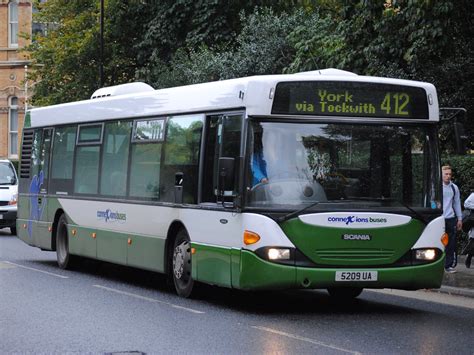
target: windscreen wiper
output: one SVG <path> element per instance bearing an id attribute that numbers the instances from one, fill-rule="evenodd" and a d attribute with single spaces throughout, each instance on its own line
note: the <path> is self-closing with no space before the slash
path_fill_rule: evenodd
<path id="1" fill-rule="evenodd" d="M 321 202 L 317 201 L 303 208 L 293 212 L 287 214 L 283 216 L 277 218 L 277 222 L 283 222 L 293 217 L 298 215 L 303 212 L 319 204 Z"/>
<path id="2" fill-rule="evenodd" d="M 347 201 L 354 200 L 361 201 L 390 202 L 394 202 L 398 203 L 414 214 L 416 216 L 423 222 L 427 225 L 429 221 L 421 214 L 404 202 L 397 199 L 381 197 L 372 198 L 368 197 L 350 197 L 352 198 L 344 199 L 344 201 Z"/>

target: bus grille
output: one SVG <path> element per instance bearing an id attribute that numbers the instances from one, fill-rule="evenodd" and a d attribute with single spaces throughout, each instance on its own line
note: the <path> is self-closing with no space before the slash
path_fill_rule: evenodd
<path id="1" fill-rule="evenodd" d="M 27 131 L 23 130 L 23 139 L 21 152 L 20 171 L 20 178 L 30 178 L 30 167 L 32 151 L 33 139 L 33 131 Z"/>
<path id="2" fill-rule="evenodd" d="M 348 260 L 357 261 L 377 261 L 379 262 L 388 261 L 394 256 L 394 251 L 389 249 L 384 250 L 376 249 L 340 249 L 336 250 L 316 250 L 316 257 L 322 261 L 331 262 L 350 261 Z"/>

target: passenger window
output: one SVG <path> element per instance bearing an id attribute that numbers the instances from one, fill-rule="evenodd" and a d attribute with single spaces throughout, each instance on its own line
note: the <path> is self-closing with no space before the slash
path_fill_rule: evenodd
<path id="1" fill-rule="evenodd" d="M 130 196 L 135 197 L 151 199 L 155 200 L 159 199 L 160 163 L 161 159 L 162 143 L 146 143 L 144 144 L 133 144 L 132 147 L 131 166 L 130 177 Z"/>
<path id="2" fill-rule="evenodd" d="M 173 116 L 167 121 L 166 128 L 166 139 L 164 151 L 164 165 L 161 170 L 160 190 L 161 196 L 160 200 L 164 201 L 175 202 L 175 179 L 176 173 L 183 173 L 183 203 L 196 203 L 197 199 L 198 174 L 199 156 L 204 116 L 202 115 Z"/>
<path id="3" fill-rule="evenodd" d="M 102 140 L 103 124 L 87 124 L 79 126 L 79 132 L 77 144 L 79 145 L 94 144 L 101 144 Z"/>
<path id="4" fill-rule="evenodd" d="M 98 182 L 99 162 L 100 146 L 96 145 L 97 146 L 81 146 L 76 149 L 75 169 L 74 184 L 74 192 L 82 194 L 98 194 Z"/>
<path id="5" fill-rule="evenodd" d="M 55 129 L 53 137 L 52 162 L 50 189 L 53 192 L 64 192 L 68 193 L 72 192 L 74 154 L 75 148 L 77 127 L 60 127 Z"/>
<path id="6" fill-rule="evenodd" d="M 130 139 L 132 124 L 128 121 L 119 121 L 106 124 L 102 156 L 101 183 L 100 193 L 103 195 L 116 196 L 126 196 L 127 176 Z"/>
<path id="7" fill-rule="evenodd" d="M 42 136 L 43 130 L 39 129 L 35 131 L 33 140 L 31 156 L 31 177 L 38 176 L 40 170 L 42 165 L 41 162 L 41 150 Z"/>
<path id="8" fill-rule="evenodd" d="M 162 142 L 164 139 L 164 132 L 165 118 L 153 118 L 151 119 L 143 119 L 134 121 L 133 137 L 132 142 Z"/>

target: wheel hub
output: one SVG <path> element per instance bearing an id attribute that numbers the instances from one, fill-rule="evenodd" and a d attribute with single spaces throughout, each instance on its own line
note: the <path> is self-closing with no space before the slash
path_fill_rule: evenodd
<path id="1" fill-rule="evenodd" d="M 179 245 L 175 247 L 173 258 L 173 270 L 174 274 L 177 279 L 181 279 L 185 278 L 189 270 L 190 266 L 189 267 L 190 254 L 188 251 L 188 242 L 184 242 Z"/>

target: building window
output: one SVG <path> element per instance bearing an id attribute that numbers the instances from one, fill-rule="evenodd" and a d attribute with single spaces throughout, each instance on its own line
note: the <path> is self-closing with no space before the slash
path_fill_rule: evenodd
<path id="1" fill-rule="evenodd" d="M 9 151 L 9 156 L 13 158 L 18 158 L 18 97 L 11 97 L 9 100 L 9 141 L 8 139 L 9 145 L 8 144 Z"/>
<path id="2" fill-rule="evenodd" d="M 18 47 L 18 2 L 14 0 L 9 2 L 8 6 L 9 28 L 9 47 Z"/>

